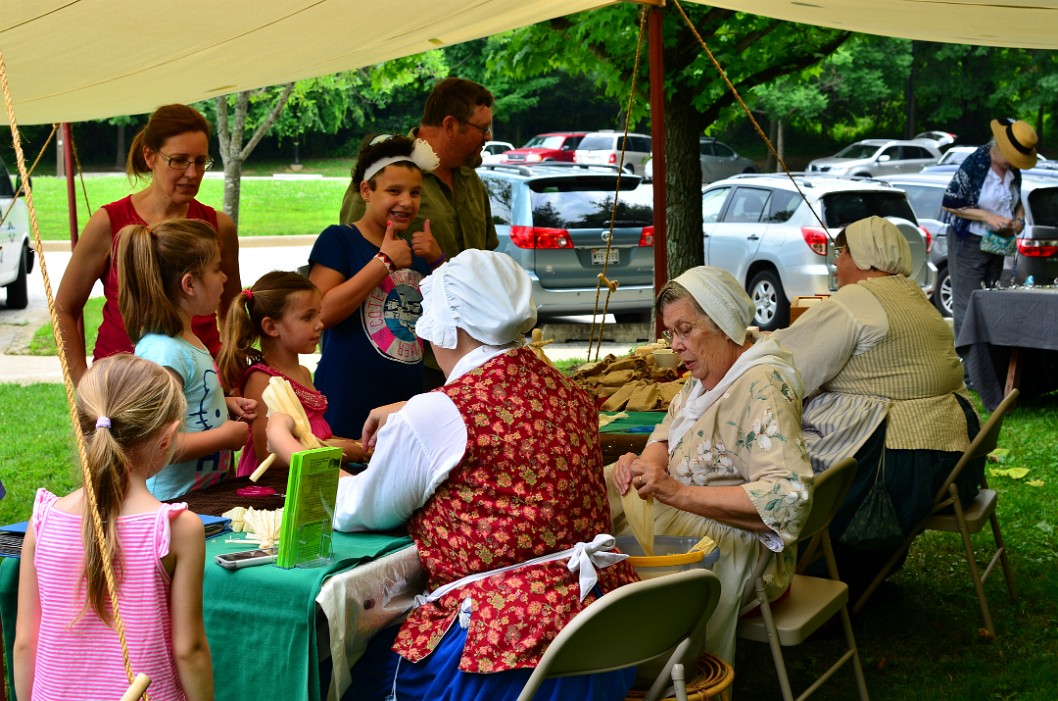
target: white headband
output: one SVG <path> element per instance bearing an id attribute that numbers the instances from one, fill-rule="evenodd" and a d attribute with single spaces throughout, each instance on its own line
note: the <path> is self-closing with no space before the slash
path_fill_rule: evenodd
<path id="1" fill-rule="evenodd" d="M 363 180 L 369 180 L 388 165 L 401 162 L 412 162 L 424 172 L 433 172 L 439 165 L 439 158 L 428 143 L 422 139 L 415 139 L 412 153 L 408 156 L 394 156 L 382 158 L 374 162 L 365 169 Z"/>
<path id="2" fill-rule="evenodd" d="M 745 342 L 747 327 L 754 317 L 755 308 L 752 300 L 733 276 L 721 268 L 709 266 L 699 266 L 688 270 L 673 280 L 687 290 L 706 314 L 724 334 L 740 346 Z"/>

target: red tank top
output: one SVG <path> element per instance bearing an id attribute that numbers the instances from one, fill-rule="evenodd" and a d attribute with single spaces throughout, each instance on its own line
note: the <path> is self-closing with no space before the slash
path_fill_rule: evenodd
<path id="1" fill-rule="evenodd" d="M 133 353 L 134 348 L 125 328 L 118 306 L 118 269 L 116 264 L 117 234 L 122 228 L 131 224 L 148 225 L 133 208 L 130 195 L 120 200 L 102 206 L 109 216 L 111 228 L 112 250 L 101 278 L 105 301 L 93 356 L 95 360 L 119 353 Z M 193 317 L 192 325 L 194 333 L 201 339 L 213 357 L 217 356 L 221 346 L 216 314 L 206 316 Z M 186 218 L 207 221 L 216 231 L 218 227 L 216 210 L 192 199 Z"/>

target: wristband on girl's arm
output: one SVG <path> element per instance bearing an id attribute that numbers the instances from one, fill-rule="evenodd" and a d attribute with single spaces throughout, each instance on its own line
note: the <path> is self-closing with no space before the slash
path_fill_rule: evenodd
<path id="1" fill-rule="evenodd" d="M 388 273 L 392 273 L 396 271 L 396 267 L 392 260 L 385 253 L 380 250 L 374 257 L 374 259 L 380 261 L 386 268 Z"/>

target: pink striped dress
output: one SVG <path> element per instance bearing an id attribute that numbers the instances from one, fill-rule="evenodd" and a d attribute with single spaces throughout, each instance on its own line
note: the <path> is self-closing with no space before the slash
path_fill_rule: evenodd
<path id="1" fill-rule="evenodd" d="M 81 570 L 84 550 L 81 532 L 81 516 L 53 508 L 58 497 L 41 488 L 37 494 L 30 524 L 36 536 L 35 565 L 40 596 L 41 615 L 32 700 L 53 701 L 120 698 L 128 685 L 117 631 L 107 627 L 90 608 L 79 618 L 86 592 Z M 186 504 L 164 504 L 155 512 L 119 517 L 117 526 L 123 565 L 118 575 L 118 597 L 133 673 L 145 672 L 152 679 L 149 692 L 152 701 L 181 700 L 185 697 L 178 678 L 173 656 L 169 600 L 170 578 L 159 559 L 169 553 L 171 520 L 186 509 Z"/>

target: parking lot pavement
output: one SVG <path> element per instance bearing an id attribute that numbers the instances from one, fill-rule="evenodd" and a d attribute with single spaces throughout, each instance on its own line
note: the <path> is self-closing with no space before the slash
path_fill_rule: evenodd
<path id="1" fill-rule="evenodd" d="M 0 305 L 0 382 L 27 384 L 38 382 L 62 382 L 61 367 L 57 356 L 31 356 L 23 354 L 37 329 L 50 321 L 41 264 L 38 260 L 28 280 L 29 305 L 23 310 L 10 310 Z M 313 237 L 263 237 L 241 239 L 240 270 L 243 284 L 248 285 L 268 271 L 279 269 L 292 270 L 307 264 Z M 539 324 L 545 340 L 554 339 L 544 350 L 552 360 L 587 358 L 587 340 L 591 332 L 591 316 L 578 316 L 544 320 Z M 648 325 L 618 325 L 608 316 L 609 323 L 604 328 L 600 357 L 610 353 L 623 356 L 633 346 L 649 340 Z M 64 242 L 46 242 L 43 259 L 54 294 L 70 259 L 69 246 Z M 310 370 L 314 371 L 319 355 L 305 355 L 301 360 Z M 98 281 L 90 296 L 102 296 L 102 285 Z"/>

